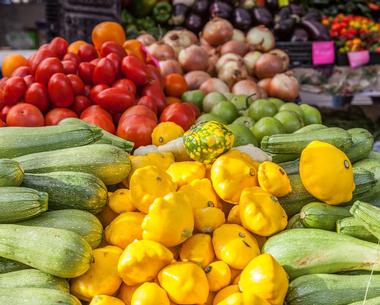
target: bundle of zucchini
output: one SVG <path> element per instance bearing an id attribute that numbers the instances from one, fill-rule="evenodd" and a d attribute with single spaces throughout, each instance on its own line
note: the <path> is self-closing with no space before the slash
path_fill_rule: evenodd
<path id="1" fill-rule="evenodd" d="M 103 226 L 94 214 L 99 213 L 106 206 L 108 199 L 107 186 L 121 183 L 128 175 L 131 167 L 128 152 L 132 150 L 133 144 L 80 121 L 70 119 L 58 126 L 35 128 L 0 128 L 0 304 L 41 304 L 80 305 L 79 300 L 70 294 L 68 280 L 83 274 L 88 270 L 93 259 L 92 249 L 98 247 L 102 240 Z"/>

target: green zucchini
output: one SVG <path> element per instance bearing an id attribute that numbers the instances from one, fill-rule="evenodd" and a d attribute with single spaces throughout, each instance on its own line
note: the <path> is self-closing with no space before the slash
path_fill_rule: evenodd
<path id="1" fill-rule="evenodd" d="M 380 161 L 380 152 L 371 151 L 369 155 L 368 154 L 368 159 L 372 159 L 375 160 Z"/>
<path id="2" fill-rule="evenodd" d="M 102 210 L 107 203 L 108 197 L 107 189 L 103 182 L 94 175 L 80 172 L 50 172 L 52 173 L 40 174 L 30 174 L 26 173 L 22 185 L 40 191 L 48 193 L 49 197 L 49 209 L 75 209 L 86 210 L 94 214 L 96 214 Z"/>
<path id="3" fill-rule="evenodd" d="M 298 213 L 297 213 L 290 218 L 288 222 L 287 229 L 302 228 L 306 227 L 302 224 L 300 217 L 300 214 Z"/>
<path id="4" fill-rule="evenodd" d="M 372 233 L 367 230 L 362 222 L 353 217 L 349 217 L 342 219 L 338 220 L 336 225 L 337 229 L 337 232 L 341 234 L 349 235 L 356 238 L 372 242 L 378 242 L 378 240 Z"/>
<path id="5" fill-rule="evenodd" d="M 363 304 L 363 300 L 358 301 L 353 303 L 347 304 L 348 305 L 380 305 L 380 296 L 372 298 L 369 299 L 367 298 L 364 304 Z"/>
<path id="6" fill-rule="evenodd" d="M 89 243 L 92 248 L 97 248 L 102 240 L 103 227 L 97 217 L 88 212 L 79 210 L 71 209 L 67 209 L 65 210 L 49 211 L 37 217 L 24 221 L 17 223 L 19 225 L 27 226 L 46 227 L 69 230 L 78 234 L 85 240 Z"/>
<path id="7" fill-rule="evenodd" d="M 10 289 L 0 289 L 0 304 L 21 305 L 81 305 L 81 302 L 74 296 L 66 292 L 61 291 L 53 289 L 43 288 L 12 288 Z"/>
<path id="8" fill-rule="evenodd" d="M 324 129 L 328 128 L 328 127 L 322 124 L 312 124 L 305 126 L 295 131 L 294 134 L 305 133 L 318 130 Z"/>
<path id="9" fill-rule="evenodd" d="M 300 154 L 305 147 L 312 141 L 317 140 L 329 143 L 335 146 L 344 151 L 347 151 L 353 144 L 351 136 L 346 130 L 337 127 L 325 128 L 327 129 L 316 130 L 304 133 L 296 134 L 279 134 L 270 136 L 266 136 L 262 139 L 261 144 L 261 148 L 266 152 L 274 154 Z"/>
<path id="10" fill-rule="evenodd" d="M 69 148 L 47 152 L 36 153 L 16 158 L 26 173 L 44 173 L 60 171 L 68 171 L 83 172 L 95 175 L 99 178 L 107 185 L 112 185 L 122 182 L 128 176 L 131 165 L 129 158 L 128 153 L 114 146 L 106 144 L 95 144 L 79 147 Z"/>
<path id="11" fill-rule="evenodd" d="M 131 152 L 133 148 L 133 142 L 128 141 L 121 138 L 110 133 L 103 129 L 101 129 L 102 135 L 102 136 L 97 142 L 97 144 L 109 144 L 117 147 L 124 150 L 124 151 Z M 68 125 L 87 126 L 94 126 L 89 124 L 88 123 L 77 118 L 67 118 L 59 122 L 59 125 Z"/>
<path id="12" fill-rule="evenodd" d="M 69 285 L 67 280 L 53 276 L 35 269 L 26 269 L 23 270 L 0 274 L 0 289 L 7 288 L 47 288 L 59 290 L 69 292 Z"/>
<path id="13" fill-rule="evenodd" d="M 300 219 L 303 225 L 308 228 L 323 229 L 323 230 L 336 231 L 336 222 L 339 220 L 350 216 L 349 208 L 346 207 L 334 206 L 319 202 L 311 202 L 303 207 L 300 213 Z"/>
<path id="14" fill-rule="evenodd" d="M 9 259 L 17 261 L 39 270 L 58 277 L 67 278 L 71 278 L 79 276 L 86 272 L 89 268 L 92 260 L 92 250 L 89 244 L 77 234 L 66 230 L 51 228 L 2 224 L 0 227 L 0 256 Z"/>
<path id="15" fill-rule="evenodd" d="M 371 190 L 365 193 L 360 197 L 356 199 L 358 199 L 366 201 L 369 198 L 376 196 L 380 193 L 380 161 L 375 159 L 365 159 L 358 162 L 354 163 L 353 168 L 354 170 L 358 169 L 362 169 L 367 170 L 373 173 L 376 180 L 376 184 L 371 189 Z"/>
<path id="16" fill-rule="evenodd" d="M 299 154 L 295 154 L 277 153 L 270 153 L 266 152 L 271 156 L 273 162 L 277 163 L 281 163 L 286 162 L 293 161 L 299 158 Z"/>
<path id="17" fill-rule="evenodd" d="M 44 212 L 48 209 L 48 194 L 44 192 L 40 192 L 36 190 L 28 188 L 22 187 L 2 187 L 0 190 L 0 223 L 11 223 L 31 218 L 40 214 Z"/>
<path id="18" fill-rule="evenodd" d="M 24 264 L 17 262 L 13 260 L 8 259 L 1 257 L 0 258 L 0 274 L 16 271 L 20 270 L 29 269 L 30 267 Z"/>
<path id="19" fill-rule="evenodd" d="M 354 218 L 360 221 L 364 225 L 366 229 L 378 239 L 380 239 L 380 208 L 364 202 L 358 200 L 351 206 L 350 212 Z"/>
<path id="20" fill-rule="evenodd" d="M 279 167 L 280 165 L 288 175 L 298 174 L 299 172 L 299 159 L 296 159 L 296 160 L 279 163 Z"/>
<path id="21" fill-rule="evenodd" d="M 13 186 L 20 186 L 22 182 L 24 174 L 24 173 L 18 162 L 14 160 L 8 159 L 0 159 L 0 187 Z"/>
<path id="22" fill-rule="evenodd" d="M 286 300 L 288 305 L 346 305 L 349 303 L 360 301 L 364 304 L 363 300 L 366 293 L 368 283 L 370 282 L 367 297 L 371 298 L 380 296 L 380 275 L 373 275 L 370 279 L 370 275 L 343 275 L 321 274 L 313 274 L 299 277 L 290 283 Z"/>
<path id="23" fill-rule="evenodd" d="M 357 239 L 353 237 L 328 231 L 316 229 L 305 229 L 300 228 L 285 231 L 271 237 L 267 241 L 263 247 L 263 253 L 269 253 L 283 266 L 291 279 L 307 274 L 324 273 L 334 273 L 352 270 L 369 270 L 380 271 L 380 262 L 379 257 L 380 249 L 380 245 L 373 243 Z"/>
<path id="24" fill-rule="evenodd" d="M 372 134 L 368 130 L 361 128 L 353 128 L 348 130 L 347 130 L 350 134 L 352 138 L 353 144 L 346 152 L 347 155 L 352 162 L 355 162 L 367 158 L 373 148 L 374 138 Z"/>
<path id="25" fill-rule="evenodd" d="M 13 158 L 24 155 L 41 152 L 86 145 L 94 143 L 101 138 L 102 134 L 100 129 L 98 127 L 66 125 L 68 126 L 27 127 L 11 127 L 1 128 L 0 133 L 0 158 Z"/>

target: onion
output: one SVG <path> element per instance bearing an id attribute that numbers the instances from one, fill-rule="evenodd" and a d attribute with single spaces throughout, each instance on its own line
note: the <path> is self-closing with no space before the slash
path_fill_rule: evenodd
<path id="1" fill-rule="evenodd" d="M 255 70 L 255 75 L 260 79 L 267 78 L 271 78 L 277 74 L 280 73 L 284 72 L 283 67 L 283 62 L 281 58 L 275 55 L 270 54 L 268 53 L 269 54 L 264 54 L 260 56 L 255 65 L 254 72 Z"/>
<path id="2" fill-rule="evenodd" d="M 216 51 L 215 54 L 209 56 L 209 65 L 207 71 L 210 75 L 215 75 L 216 73 L 216 64 L 219 59 L 219 56 Z"/>
<path id="3" fill-rule="evenodd" d="M 172 73 L 176 73 L 183 74 L 181 66 L 179 62 L 173 59 L 168 59 L 170 60 L 160 61 L 159 63 L 161 75 L 164 77 Z"/>
<path id="4" fill-rule="evenodd" d="M 242 59 L 242 57 L 236 54 L 230 53 L 226 54 L 225 54 L 219 58 L 216 64 L 216 70 L 219 71 L 223 65 L 230 61 L 241 61 Z"/>
<path id="5" fill-rule="evenodd" d="M 155 57 L 156 59 L 160 61 L 170 59 L 176 59 L 176 56 L 174 51 L 172 47 L 168 45 L 161 42 L 156 42 L 152 44 L 147 48 L 151 55 Z"/>
<path id="6" fill-rule="evenodd" d="M 152 35 L 145 33 L 147 34 L 143 34 L 137 37 L 137 40 L 141 42 L 143 45 L 147 47 L 156 42 L 156 40 Z"/>
<path id="7" fill-rule="evenodd" d="M 271 78 L 266 78 L 261 80 L 256 84 L 266 92 L 270 91 L 269 90 L 269 86 L 271 81 Z"/>
<path id="8" fill-rule="evenodd" d="M 248 77 L 248 73 L 246 69 L 242 60 L 238 61 L 230 61 L 221 67 L 218 73 L 218 78 L 222 80 L 230 86 L 230 87 L 234 85 L 235 83 Z"/>
<path id="9" fill-rule="evenodd" d="M 290 60 L 288 54 L 284 51 L 280 49 L 274 49 L 269 52 L 269 53 L 276 56 L 280 57 L 283 63 L 283 71 L 286 71 L 288 69 L 290 62 Z"/>
<path id="10" fill-rule="evenodd" d="M 167 33 L 163 38 L 163 42 L 168 45 L 172 47 L 178 57 L 179 52 L 183 49 L 188 47 L 198 42 L 198 40 L 197 36 L 193 33 L 187 30 L 174 30 L 167 32 Z"/>
<path id="11" fill-rule="evenodd" d="M 251 96 L 252 100 L 256 100 L 256 99 L 260 98 L 259 91 L 257 84 L 252 80 L 241 80 L 234 85 L 232 89 L 232 93 L 239 95 L 246 95 Z"/>
<path id="12" fill-rule="evenodd" d="M 246 38 L 249 44 L 256 50 L 263 52 L 267 52 L 274 48 L 275 44 L 275 38 L 271 31 L 269 29 L 262 25 L 261 25 L 251 29 L 247 34 L 247 38 Z"/>
<path id="13" fill-rule="evenodd" d="M 249 74 L 252 75 L 254 74 L 254 69 L 257 61 L 262 54 L 261 52 L 255 51 L 251 51 L 245 55 L 243 59 Z"/>
<path id="14" fill-rule="evenodd" d="M 187 83 L 189 91 L 190 90 L 195 90 L 199 89 L 200 86 L 209 79 L 211 78 L 209 74 L 207 72 L 201 71 L 190 71 L 192 72 L 188 72 L 185 76 L 185 79 Z"/>
<path id="15" fill-rule="evenodd" d="M 232 24 L 228 21 L 220 18 L 215 18 L 211 20 L 204 27 L 202 36 L 206 42 L 213 46 L 218 46 L 232 39 L 233 33 L 233 28 Z"/>
<path id="16" fill-rule="evenodd" d="M 227 42 L 221 47 L 220 52 L 223 56 L 223 54 L 231 53 L 243 56 L 248 52 L 248 47 L 247 43 L 239 41 L 233 40 Z"/>
<path id="17" fill-rule="evenodd" d="M 231 40 L 239 41 L 244 42 L 246 42 L 246 39 L 244 33 L 242 31 L 235 29 L 233 31 L 233 35 Z"/>
<path id="18" fill-rule="evenodd" d="M 200 90 L 207 94 L 211 92 L 229 93 L 230 92 L 229 88 L 226 83 L 221 80 L 217 78 L 210 78 L 200 86 Z"/>
<path id="19" fill-rule="evenodd" d="M 194 45 L 182 50 L 179 54 L 179 58 L 178 56 L 179 61 L 184 69 L 184 70 L 189 71 L 202 70 L 206 70 L 208 67 L 209 56 L 208 53 L 203 47 L 195 45 Z"/>
<path id="20" fill-rule="evenodd" d="M 293 76 L 288 73 L 281 73 L 273 77 L 270 83 L 268 92 L 269 96 L 278 98 L 289 102 L 294 101 L 298 97 L 299 93 L 299 85 L 297 79 Z"/>

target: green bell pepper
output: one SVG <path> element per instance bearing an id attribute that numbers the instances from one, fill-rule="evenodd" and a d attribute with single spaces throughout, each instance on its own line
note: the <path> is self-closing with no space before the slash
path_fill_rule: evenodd
<path id="1" fill-rule="evenodd" d="M 133 15 L 139 18 L 145 17 L 149 15 L 152 11 L 154 7 L 158 1 L 156 0 L 134 0 L 132 6 L 132 11 Z"/>
<path id="2" fill-rule="evenodd" d="M 131 24 L 135 24 L 135 20 L 136 21 L 134 16 L 126 10 L 123 10 L 121 14 L 121 19 L 123 23 L 128 25 Z"/>
<path id="3" fill-rule="evenodd" d="M 170 19 L 172 11 L 172 5 L 169 3 L 163 2 L 159 2 L 161 3 L 157 3 L 153 9 L 153 16 L 157 23 L 165 23 Z"/>
<path id="4" fill-rule="evenodd" d="M 140 18 L 142 19 L 137 19 L 136 23 L 140 29 L 141 30 L 148 30 L 150 28 L 156 27 L 156 23 L 152 18 L 148 16 L 149 17 Z"/>

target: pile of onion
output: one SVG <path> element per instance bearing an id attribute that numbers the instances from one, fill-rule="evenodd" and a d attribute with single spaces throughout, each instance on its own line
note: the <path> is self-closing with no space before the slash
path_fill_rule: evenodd
<path id="1" fill-rule="evenodd" d="M 299 85 L 297 79 L 289 73 L 282 73 L 274 76 L 271 80 L 268 87 L 268 92 L 269 96 L 278 98 L 287 101 L 292 102 L 290 101 L 295 101 L 299 94 Z"/>
<path id="2" fill-rule="evenodd" d="M 188 47 L 180 52 L 178 58 L 180 63 L 185 71 L 189 71 L 202 70 L 204 71 L 207 70 L 209 63 L 208 64 L 209 58 L 208 52 L 203 48 L 203 47 L 195 45 L 191 45 L 193 46 Z"/>
<path id="3" fill-rule="evenodd" d="M 269 54 L 271 53 L 265 53 L 267 54 L 262 54 L 257 60 L 254 68 L 255 74 L 259 79 L 270 78 L 274 77 L 277 74 L 284 72 L 284 67 L 283 62 L 281 58 L 275 55 Z"/>
<path id="4" fill-rule="evenodd" d="M 202 36 L 205 41 L 210 45 L 215 47 L 221 45 L 226 42 L 231 40 L 233 36 L 234 32 L 234 28 L 230 22 L 224 19 L 220 18 L 215 18 L 211 20 L 204 27 Z"/>

